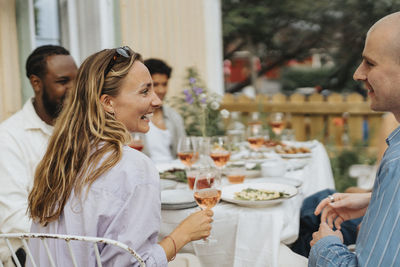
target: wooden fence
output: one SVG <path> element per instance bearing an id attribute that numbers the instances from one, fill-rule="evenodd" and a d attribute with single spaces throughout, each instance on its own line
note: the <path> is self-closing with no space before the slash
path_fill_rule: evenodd
<path id="1" fill-rule="evenodd" d="M 378 133 L 383 112 L 375 112 L 371 110 L 369 101 L 365 101 L 361 95 L 356 93 L 344 95 L 333 93 L 325 98 L 320 94 L 315 94 L 307 96 L 300 94 L 293 94 L 288 97 L 282 94 L 276 94 L 271 96 L 265 95 L 257 95 L 255 99 L 251 99 L 243 95 L 236 96 L 229 94 L 225 94 L 222 102 L 221 109 L 226 109 L 230 111 L 239 111 L 246 116 L 252 112 L 270 113 L 271 112 L 281 112 L 289 114 L 291 125 L 295 132 L 296 140 L 302 141 L 316 139 L 326 144 L 332 144 L 340 148 L 346 145 L 352 145 L 358 144 L 364 141 L 374 151 L 377 144 Z M 349 140 L 348 144 L 344 140 Z"/>

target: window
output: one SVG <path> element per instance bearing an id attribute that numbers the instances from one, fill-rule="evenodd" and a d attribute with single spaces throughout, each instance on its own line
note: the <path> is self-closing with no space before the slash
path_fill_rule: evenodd
<path id="1" fill-rule="evenodd" d="M 57 0 L 34 0 L 34 9 L 35 31 L 35 46 L 37 47 L 43 45 L 50 44 L 59 45 L 61 44 L 60 29 L 59 17 L 58 2 Z"/>

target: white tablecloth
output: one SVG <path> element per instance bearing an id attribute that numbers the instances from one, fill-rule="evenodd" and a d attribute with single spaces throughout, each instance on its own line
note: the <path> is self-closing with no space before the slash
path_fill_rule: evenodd
<path id="1" fill-rule="evenodd" d="M 303 185 L 296 196 L 278 205 L 264 208 L 247 208 L 224 202 L 219 203 L 214 209 L 214 219 L 212 233 L 213 238 L 218 242 L 214 244 L 203 245 L 192 242 L 184 247 L 183 252 L 192 252 L 198 256 L 203 266 L 212 267 L 221 267 L 278 266 L 278 253 L 280 241 L 288 245 L 297 239 L 299 224 L 299 216 L 302 199 L 320 190 L 328 188 L 335 188 L 329 159 L 323 145 L 319 143 L 312 150 L 312 155 L 307 166 L 300 170 L 289 172 L 286 176 L 303 180 Z M 162 210 L 161 238 L 167 235 L 186 217 L 198 208 L 179 210 Z M 256 179 L 247 179 L 246 182 L 254 182 Z"/>

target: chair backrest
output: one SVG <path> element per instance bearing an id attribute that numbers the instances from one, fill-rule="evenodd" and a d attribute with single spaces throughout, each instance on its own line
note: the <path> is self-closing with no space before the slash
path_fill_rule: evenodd
<path id="1" fill-rule="evenodd" d="M 79 241 L 92 243 L 94 248 L 97 264 L 100 267 L 102 266 L 100 255 L 97 243 L 107 244 L 115 246 L 120 248 L 126 251 L 136 258 L 139 263 L 141 267 L 145 267 L 145 264 L 143 260 L 133 249 L 129 247 L 125 244 L 115 240 L 104 238 L 81 236 L 67 235 L 55 234 L 33 233 L 10 233 L 8 234 L 0 234 L 0 240 L 3 239 L 6 243 L 12 254 L 12 257 L 17 266 L 17 267 L 21 267 L 17 257 L 15 251 L 10 242 L 10 239 L 18 239 L 22 241 L 26 253 L 33 266 L 36 267 L 37 265 L 35 262 L 28 246 L 27 240 L 32 239 L 40 239 L 42 242 L 47 254 L 51 266 L 55 267 L 54 259 L 50 252 L 46 239 L 56 239 L 63 240 L 66 242 L 72 262 L 74 267 L 79 267 L 76 263 L 76 259 L 70 244 L 70 241 Z M 0 261 L 0 267 L 3 267 L 1 260 Z"/>

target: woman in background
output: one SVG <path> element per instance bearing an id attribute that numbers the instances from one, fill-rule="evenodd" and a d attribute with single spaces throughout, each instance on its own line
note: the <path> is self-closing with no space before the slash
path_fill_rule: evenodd
<path id="1" fill-rule="evenodd" d="M 212 211 L 198 211 L 187 218 L 168 236 L 157 244 L 161 220 L 159 175 L 150 159 L 143 154 L 125 145 L 130 142 L 130 132 L 148 132 L 151 114 L 162 104 L 153 89 L 151 77 L 140 56 L 127 47 L 107 49 L 94 54 L 85 60 L 79 69 L 74 89 L 70 92 L 66 105 L 57 121 L 45 155 L 36 170 L 33 188 L 29 196 L 29 212 L 33 221 L 32 232 L 91 236 L 109 238 L 123 242 L 138 252 L 149 266 L 167 266 L 167 262 L 175 257 L 177 251 L 190 241 L 207 237 L 211 231 Z M 137 265 L 136 260 L 128 253 L 124 253 L 110 246 L 104 245 L 99 248 L 102 262 L 106 266 L 120 266 Z M 71 244 L 79 266 L 95 266 L 95 253 L 92 247 L 78 242 Z M 49 239 L 50 250 L 57 255 L 55 258 L 57 266 L 73 266 L 65 244 Z M 29 245 L 40 266 L 49 266 L 44 248 L 36 241 L 32 240 Z"/>

